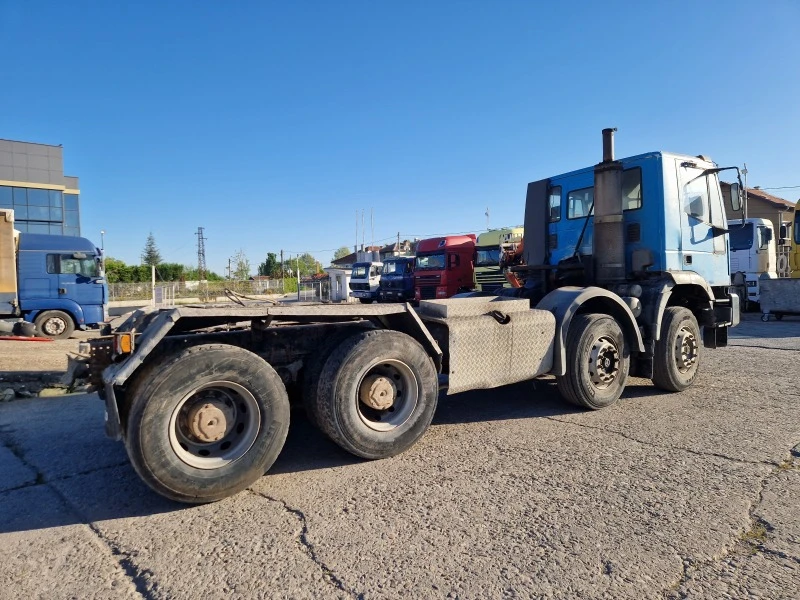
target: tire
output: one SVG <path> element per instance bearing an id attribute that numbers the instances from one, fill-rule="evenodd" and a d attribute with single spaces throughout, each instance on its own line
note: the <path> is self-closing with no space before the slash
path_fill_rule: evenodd
<path id="1" fill-rule="evenodd" d="M 777 321 L 781 321 L 783 318 L 783 313 L 775 313 L 775 318 Z"/>
<path id="2" fill-rule="evenodd" d="M 702 340 L 696 318 L 689 309 L 681 307 L 669 307 L 665 309 L 661 327 L 661 335 L 655 346 L 653 366 L 653 382 L 657 388 L 673 392 L 683 391 L 692 385 L 698 375 L 702 352 Z"/>
<path id="3" fill-rule="evenodd" d="M 306 359 L 303 369 L 301 387 L 302 402 L 308 419 L 318 429 L 322 430 L 317 409 L 317 401 L 318 391 L 322 370 L 331 353 L 349 337 L 364 330 L 351 328 L 347 328 L 347 330 L 334 333 L 320 345 L 319 349 Z"/>
<path id="4" fill-rule="evenodd" d="M 566 373 L 562 376 L 557 376 L 557 387 L 563 398 L 576 405 L 595 410 L 607 407 L 616 402 L 623 392 L 630 368 L 630 356 L 626 351 L 623 333 L 615 318 L 602 314 L 582 314 L 574 317 L 567 335 L 566 364 Z M 595 364 L 603 364 L 601 369 L 594 368 Z"/>
<path id="5" fill-rule="evenodd" d="M 75 324 L 71 316 L 63 311 L 55 310 L 43 312 L 37 316 L 34 322 L 37 330 L 41 336 L 56 339 L 68 339 L 75 329 Z"/>
<path id="6" fill-rule="evenodd" d="M 141 373 L 148 379 L 132 382 L 125 444 L 130 459 L 137 473 L 154 491 L 170 499 L 187 503 L 213 502 L 241 491 L 256 481 L 272 466 L 284 444 L 289 427 L 290 409 L 285 387 L 275 370 L 260 357 L 244 349 L 224 344 L 206 344 L 187 348 L 165 357 L 156 368 Z M 201 426 L 204 421 L 215 422 L 216 430 Z"/>
<path id="7" fill-rule="evenodd" d="M 762 321 L 764 322 L 768 322 L 769 320 L 769 313 L 762 313 L 761 318 Z"/>
<path id="8" fill-rule="evenodd" d="M 406 450 L 422 436 L 432 421 L 438 399 L 438 376 L 432 359 L 417 341 L 405 334 L 390 330 L 374 330 L 359 333 L 348 338 L 333 350 L 321 370 L 315 409 L 320 427 L 329 438 L 345 450 L 361 458 L 378 459 L 393 456 Z M 364 400 L 385 405 L 381 408 L 368 405 Z"/>
<path id="9" fill-rule="evenodd" d="M 360 297 L 360 302 L 364 304 L 371 304 L 373 301 L 373 299 L 361 298 Z"/>

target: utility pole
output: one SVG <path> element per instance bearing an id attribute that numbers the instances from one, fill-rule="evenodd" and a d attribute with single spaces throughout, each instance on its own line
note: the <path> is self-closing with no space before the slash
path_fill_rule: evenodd
<path id="1" fill-rule="evenodd" d="M 284 253 L 283 249 L 280 250 L 281 274 L 281 284 L 282 292 L 285 293 L 284 267 Z"/>
<path id="2" fill-rule="evenodd" d="M 198 268 L 198 279 L 202 281 L 206 280 L 206 273 L 207 269 L 206 264 L 205 246 L 204 243 L 207 238 L 204 237 L 204 227 L 199 227 L 195 235 L 197 235 L 197 246 Z"/>
<path id="3" fill-rule="evenodd" d="M 228 265 L 227 269 L 228 273 L 228 279 L 231 280 L 232 278 L 231 263 L 231 259 L 229 256 L 228 261 Z"/>
<path id="4" fill-rule="evenodd" d="M 299 302 L 300 300 L 300 274 L 299 259 L 299 255 L 296 255 L 297 278 L 298 300 Z"/>

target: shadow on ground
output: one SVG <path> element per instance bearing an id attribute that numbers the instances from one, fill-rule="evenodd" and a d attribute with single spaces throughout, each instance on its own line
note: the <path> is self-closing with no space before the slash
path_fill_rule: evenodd
<path id="1" fill-rule="evenodd" d="M 108 441 L 103 435 L 103 406 L 95 395 L 65 397 L 57 401 L 33 400 L 0 409 L 0 441 L 35 473 L 27 484 L 0 493 L 0 533 L 32 530 L 114 519 L 148 516 L 185 510 L 189 506 L 167 500 L 154 493 L 141 481 L 128 461 L 122 444 Z M 492 390 L 479 390 L 448 396 L 442 393 L 432 427 L 456 424 L 515 419 L 529 419 L 576 414 L 584 411 L 561 400 L 553 378 L 521 383 Z M 363 461 L 346 452 L 329 440 L 308 421 L 302 410 L 293 410 L 291 426 L 286 443 L 270 474 L 284 474 L 357 464 Z M 624 398 L 640 398 L 662 393 L 644 380 L 632 379 Z"/>

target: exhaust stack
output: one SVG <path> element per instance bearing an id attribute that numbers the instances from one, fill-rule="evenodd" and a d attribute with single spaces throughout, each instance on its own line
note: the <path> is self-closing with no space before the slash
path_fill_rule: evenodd
<path id="1" fill-rule="evenodd" d="M 603 140 L 603 161 L 594 167 L 594 227 L 593 254 L 595 281 L 599 286 L 621 282 L 626 280 L 625 257 L 625 244 L 622 195 L 622 164 L 614 159 L 614 133 L 617 128 L 607 128 L 602 130 Z"/>

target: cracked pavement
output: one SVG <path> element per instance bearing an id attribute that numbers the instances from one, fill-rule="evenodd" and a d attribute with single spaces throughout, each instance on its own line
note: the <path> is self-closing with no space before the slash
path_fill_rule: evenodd
<path id="1" fill-rule="evenodd" d="M 361 461 L 338 449 L 295 411 L 286 446 L 271 472 L 243 493 L 211 505 L 185 506 L 162 499 L 142 484 L 128 463 L 123 446 L 103 438 L 103 405 L 94 395 L 25 400 L 0 406 L 0 598 L 419 598 L 800 598 L 800 384 L 800 318 L 764 323 L 749 314 L 726 350 L 706 350 L 699 383 L 682 394 L 661 394 L 646 380 L 631 379 L 621 403 L 599 412 L 578 411 L 561 401 L 552 379 L 441 398 L 435 422 L 418 444 L 396 458 L 374 462 Z"/>

